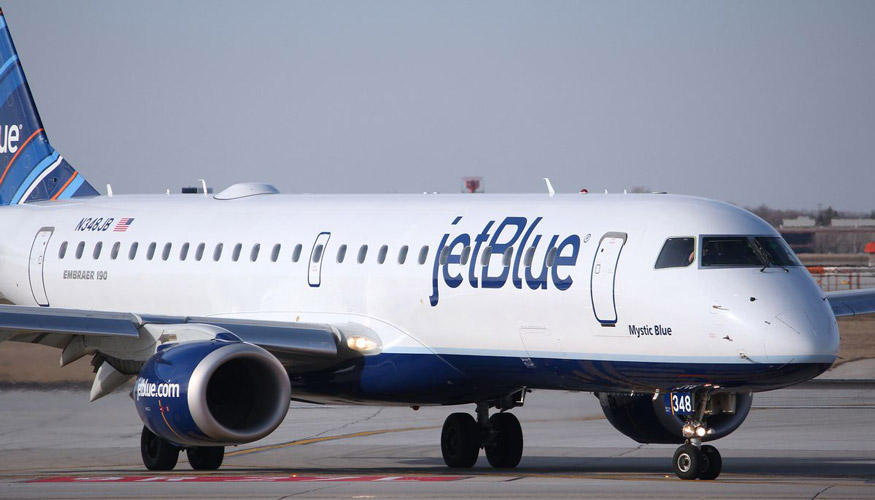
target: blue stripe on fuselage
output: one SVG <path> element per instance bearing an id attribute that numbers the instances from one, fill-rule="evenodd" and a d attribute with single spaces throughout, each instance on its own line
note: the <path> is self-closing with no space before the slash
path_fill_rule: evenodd
<path id="1" fill-rule="evenodd" d="M 715 363 L 675 362 L 663 363 L 634 361 L 580 360 L 463 355 L 405 354 L 383 354 L 354 359 L 338 369 L 314 374 L 292 375 L 293 392 L 330 395 L 332 399 L 363 402 L 391 402 L 407 404 L 457 404 L 493 400 L 510 394 L 521 388 L 597 392 L 635 392 L 650 393 L 656 390 L 665 391 L 685 386 L 717 385 L 734 392 L 762 391 L 788 386 L 813 378 L 827 369 L 831 363 Z"/>

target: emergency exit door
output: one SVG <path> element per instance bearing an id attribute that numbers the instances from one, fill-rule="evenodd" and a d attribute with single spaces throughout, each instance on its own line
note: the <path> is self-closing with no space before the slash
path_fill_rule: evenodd
<path id="1" fill-rule="evenodd" d="M 48 243 L 53 233 L 53 228 L 42 228 L 37 234 L 34 240 L 30 254 L 29 267 L 29 279 L 33 297 L 39 306 L 45 306 L 49 305 L 45 288 L 43 268 Z"/>
<path id="2" fill-rule="evenodd" d="M 615 295 L 615 279 L 619 258 L 627 237 L 626 233 L 609 232 L 602 237 L 595 255 L 591 275 L 591 295 L 594 313 L 597 320 L 604 326 L 614 326 L 617 322 L 617 317 Z"/>

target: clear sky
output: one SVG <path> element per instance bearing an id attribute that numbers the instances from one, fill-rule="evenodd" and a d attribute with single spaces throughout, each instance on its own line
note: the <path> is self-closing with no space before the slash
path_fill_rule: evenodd
<path id="1" fill-rule="evenodd" d="M 866 212 L 875 209 L 875 1 L 590 2 L 580 1 L 371 1 L 88 1 L 5 0 L 2 5 L 51 142 L 101 191 L 111 182 L 116 193 L 177 191 L 203 177 L 217 190 L 237 181 L 268 181 L 284 192 L 459 192 L 463 175 L 482 175 L 488 192 L 543 192 L 541 177 L 549 176 L 560 193 L 581 189 L 619 191 L 636 186 L 709 197 L 747 205 L 766 203 L 778 208 L 815 208 L 819 205 Z"/>

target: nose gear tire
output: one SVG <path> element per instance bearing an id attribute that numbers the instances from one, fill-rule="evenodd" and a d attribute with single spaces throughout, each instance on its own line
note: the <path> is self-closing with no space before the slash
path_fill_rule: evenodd
<path id="1" fill-rule="evenodd" d="M 676 475 L 680 478 L 686 480 L 698 479 L 706 460 L 703 456 L 702 452 L 696 447 L 690 444 L 686 444 L 679 447 L 674 454 L 673 463 L 673 468 Z"/>
<path id="2" fill-rule="evenodd" d="M 700 470 L 699 479 L 706 480 L 712 480 L 718 477 L 722 468 L 722 458 L 718 450 L 714 446 L 708 445 L 702 445 L 700 451 L 705 459 L 705 466 Z"/>

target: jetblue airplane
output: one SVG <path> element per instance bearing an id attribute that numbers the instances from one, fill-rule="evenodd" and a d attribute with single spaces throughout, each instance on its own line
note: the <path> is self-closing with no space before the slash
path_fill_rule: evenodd
<path id="1" fill-rule="evenodd" d="M 0 306 L 0 339 L 58 347 L 62 366 L 89 355 L 97 370 L 90 396 L 93 401 L 129 383 L 134 406 L 144 424 L 140 443 L 145 468 L 171 471 L 183 449 L 194 470 L 214 470 L 221 466 L 225 447 L 252 442 L 270 434 L 287 415 L 290 400 L 318 403 L 396 405 L 473 405 L 474 411 L 449 414 L 441 431 L 441 452 L 448 467 L 472 468 L 482 448 L 491 467 L 515 468 L 523 454 L 523 430 L 511 410 L 523 404 L 530 390 L 584 391 L 596 395 L 610 424 L 640 443 L 677 443 L 672 468 L 683 479 L 715 479 L 721 471 L 721 454 L 709 443 L 736 430 L 749 414 L 753 393 L 799 384 L 824 372 L 835 361 L 840 341 L 835 316 L 875 313 L 875 291 L 824 294 L 773 227 L 749 212 L 718 201 L 662 194 L 598 195 L 284 195 L 268 184 L 240 183 L 213 194 L 103 196 L 51 146 L 37 112 L 4 18 L 0 16 L 0 232 L 0 293 L 14 305 Z"/>

